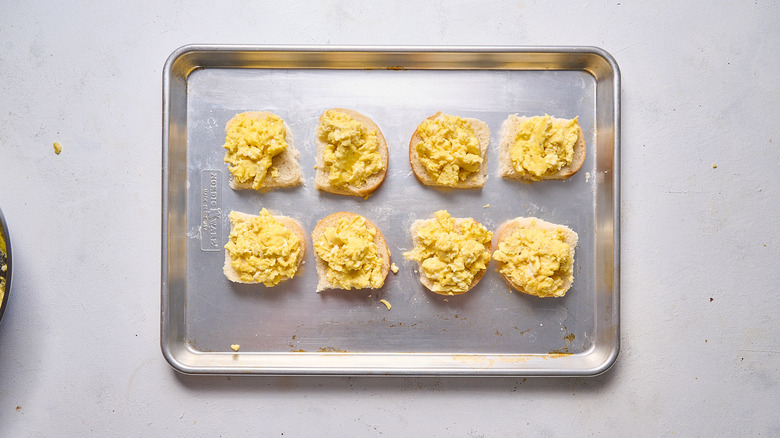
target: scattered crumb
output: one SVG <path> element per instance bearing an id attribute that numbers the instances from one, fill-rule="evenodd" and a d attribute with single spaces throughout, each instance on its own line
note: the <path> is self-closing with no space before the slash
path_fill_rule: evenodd
<path id="1" fill-rule="evenodd" d="M 589 180 L 591 176 L 590 172 L 586 172 L 585 175 L 585 181 L 586 183 L 590 181 Z"/>
<path id="2" fill-rule="evenodd" d="M 22 407 L 21 406 L 17 406 L 16 409 L 18 411 L 22 409 Z"/>
<path id="3" fill-rule="evenodd" d="M 705 343 L 709 342 L 707 341 L 709 340 L 705 339 Z"/>
<path id="4" fill-rule="evenodd" d="M 392 263 L 390 267 L 390 270 L 394 273 L 398 273 L 399 269 L 399 267 L 394 263 Z"/>
<path id="5" fill-rule="evenodd" d="M 362 198 L 365 200 L 369 199 L 370 195 L 370 193 L 366 195 Z"/>
<path id="6" fill-rule="evenodd" d="M 231 347 L 232 350 L 235 351 L 239 351 L 240 347 L 240 345 L 238 344 L 232 344 Z"/>
<path id="7" fill-rule="evenodd" d="M 447 302 L 448 302 L 448 299 L 446 298 L 442 301 Z"/>
<path id="8" fill-rule="evenodd" d="M 709 300 L 711 302 L 715 301 L 714 300 L 714 298 L 710 297 Z"/>
<path id="9" fill-rule="evenodd" d="M 381 298 L 380 303 L 384 304 L 387 308 L 389 311 L 392 307 L 392 305 L 386 300 Z"/>
<path id="10" fill-rule="evenodd" d="M 483 208 L 487 208 L 491 206 L 490 205 L 489 203 L 485 205 L 484 204 Z"/>
<path id="11" fill-rule="evenodd" d="M 317 169 L 317 165 L 314 165 L 313 169 L 314 167 L 315 171 Z"/>
<path id="12" fill-rule="evenodd" d="M 58 155 L 60 154 L 62 150 L 62 146 L 61 143 L 57 142 L 54 142 L 53 145 L 55 153 Z"/>
<path id="13" fill-rule="evenodd" d="M 718 167 L 717 164 L 712 164 L 712 167 L 713 169 Z"/>

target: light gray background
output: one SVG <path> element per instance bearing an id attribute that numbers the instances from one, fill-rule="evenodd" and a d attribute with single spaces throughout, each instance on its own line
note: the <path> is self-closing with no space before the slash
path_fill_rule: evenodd
<path id="1" fill-rule="evenodd" d="M 128 435 L 263 436 L 518 436 L 642 434 L 647 436 L 780 435 L 780 350 L 777 346 L 780 260 L 780 105 L 780 4 L 764 1 L 715 4 L 708 2 L 589 2 L 558 9 L 543 2 L 376 2 L 138 2 L 3 2 L 0 17 L 0 201 L 13 234 L 15 262 L 14 287 L 0 330 L 0 436 Z M 615 367 L 602 376 L 588 379 L 438 378 L 235 378 L 178 376 L 163 359 L 159 345 L 161 138 L 161 73 L 165 59 L 176 48 L 187 43 L 476 45 L 596 45 L 613 54 L 622 71 L 622 350 Z M 52 142 L 62 142 L 62 155 L 54 155 Z"/>

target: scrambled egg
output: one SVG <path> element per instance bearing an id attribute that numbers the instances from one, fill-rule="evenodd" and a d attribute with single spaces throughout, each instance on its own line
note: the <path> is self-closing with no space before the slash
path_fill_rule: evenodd
<path id="1" fill-rule="evenodd" d="M 392 306 L 387 300 L 381 298 L 380 303 L 384 304 L 387 308 L 387 310 L 389 310 L 393 307 Z"/>
<path id="2" fill-rule="evenodd" d="M 360 216 L 354 216 L 350 218 L 340 218 L 336 226 L 326 227 L 314 246 L 316 253 L 327 263 L 327 280 L 335 287 L 342 289 L 380 288 L 384 283 L 384 277 L 382 273 L 382 261 L 379 255 L 377 246 L 374 242 L 376 230 L 366 226 L 366 219 Z"/>
<path id="3" fill-rule="evenodd" d="M 465 181 L 470 175 L 479 172 L 482 160 L 479 141 L 473 128 L 465 118 L 445 114 L 433 119 L 427 119 L 418 126 L 417 131 L 422 140 L 414 146 L 421 162 L 430 176 L 437 184 L 454 187 L 457 183 Z"/>
<path id="4" fill-rule="evenodd" d="M 541 297 L 560 297 L 565 295 L 564 282 L 573 280 L 573 261 L 571 255 L 571 247 L 565 240 L 564 232 L 560 229 L 552 230 L 537 228 L 524 228 L 516 231 L 507 239 L 499 245 L 492 258 L 503 263 L 499 271 L 524 289 L 527 293 Z"/>
<path id="5" fill-rule="evenodd" d="M 417 241 L 413 250 L 403 254 L 406 258 L 420 262 L 422 272 L 433 284 L 432 288 L 434 292 L 452 295 L 467 292 L 477 274 L 486 269 L 490 259 L 490 254 L 485 245 L 491 241 L 493 233 L 471 218 L 464 220 L 456 230 L 455 221 L 445 209 L 435 212 L 435 219 L 426 223 L 417 230 Z"/>
<path id="6" fill-rule="evenodd" d="M 384 163 L 378 151 L 378 138 L 375 130 L 369 130 L 367 126 L 346 113 L 334 110 L 327 110 L 323 116 L 317 130 L 318 139 L 324 143 L 323 158 L 328 174 L 329 183 L 334 186 L 345 186 L 349 185 L 357 187 L 364 185 L 369 177 L 384 169 Z"/>
<path id="7" fill-rule="evenodd" d="M 234 351 L 238 352 L 240 348 L 240 345 L 238 344 L 231 344 L 231 349 Z"/>
<path id="8" fill-rule="evenodd" d="M 399 267 L 394 263 L 392 263 L 390 267 L 390 270 L 395 274 L 397 274 L 399 271 Z"/>
<path id="9" fill-rule="evenodd" d="M 510 146 L 510 157 L 514 170 L 535 181 L 541 180 L 545 175 L 554 173 L 572 162 L 573 156 L 573 148 L 577 141 L 579 132 L 578 117 L 564 122 L 554 121 L 549 115 L 532 117 L 520 124 L 514 140 Z"/>
<path id="10" fill-rule="evenodd" d="M 61 143 L 57 142 L 54 142 L 53 145 L 53 149 L 54 147 L 55 154 L 59 155 L 61 153 L 62 149 L 62 147 Z"/>
<path id="11" fill-rule="evenodd" d="M 248 116 L 245 112 L 237 115 L 228 123 L 226 130 L 226 139 L 223 147 L 227 150 L 224 160 L 229 166 L 229 171 L 239 183 L 252 183 L 252 188 L 257 190 L 261 188 L 272 164 L 272 158 L 281 153 L 287 148 L 286 137 L 286 131 L 283 120 L 277 115 L 269 114 L 262 118 Z M 272 176 L 278 176 L 278 169 L 271 169 Z"/>
<path id="12" fill-rule="evenodd" d="M 231 212 L 229 216 L 232 224 L 229 240 L 225 246 L 231 257 L 231 264 L 238 274 L 240 280 L 248 282 L 260 282 L 269 287 L 275 286 L 282 281 L 292 278 L 296 273 L 302 249 L 302 242 L 299 236 L 269 214 L 264 207 L 259 216 L 246 220 L 241 220 L 236 212 Z"/>

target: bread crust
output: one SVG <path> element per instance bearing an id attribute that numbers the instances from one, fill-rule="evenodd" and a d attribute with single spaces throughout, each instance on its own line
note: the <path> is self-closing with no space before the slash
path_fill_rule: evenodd
<path id="1" fill-rule="evenodd" d="M 570 247 L 570 257 L 574 260 L 576 246 L 578 242 L 578 234 L 570 228 L 564 225 L 556 224 L 534 217 L 518 217 L 501 224 L 497 230 L 495 247 L 498 248 L 500 244 L 506 240 L 519 229 L 530 228 L 539 228 L 549 230 L 561 229 L 564 231 L 565 241 Z M 513 288 L 523 293 L 534 296 L 538 296 L 527 291 L 519 284 L 513 281 L 511 278 L 500 272 L 506 263 L 496 260 L 497 265 L 497 269 L 506 282 Z M 569 290 L 574 280 L 565 279 L 563 287 L 565 294 Z"/>
<path id="2" fill-rule="evenodd" d="M 419 279 L 422 285 L 431 291 L 437 294 L 446 296 L 461 295 L 469 291 L 475 287 L 484 276 L 488 269 L 490 264 L 490 259 L 485 268 L 476 274 L 467 290 L 463 291 L 435 291 L 433 288 L 433 281 L 428 278 L 424 273 L 422 267 L 422 262 L 418 262 Z M 413 244 L 416 248 L 420 243 L 420 239 L 416 231 L 421 227 L 436 220 L 434 219 L 426 219 L 424 220 L 417 220 L 411 225 L 410 229 L 413 239 Z M 456 230 L 460 228 L 462 223 L 469 218 L 454 218 Z M 492 242 L 488 241 L 484 246 L 488 253 L 492 254 Z"/>
<path id="3" fill-rule="evenodd" d="M 499 164 L 500 174 L 503 178 L 531 182 L 536 181 L 517 171 L 512 164 L 510 156 L 510 149 L 520 124 L 528 120 L 528 117 L 512 114 L 502 123 L 499 147 Z M 577 141 L 573 147 L 574 151 L 571 163 L 563 167 L 556 172 L 542 177 L 542 180 L 566 179 L 575 174 L 583 165 L 586 155 L 586 145 L 583 131 L 578 122 L 578 137 Z M 570 119 L 563 119 L 553 117 L 552 121 L 562 122 Z"/>
<path id="4" fill-rule="evenodd" d="M 326 112 L 332 110 L 342 112 L 349 115 L 354 119 L 366 125 L 368 129 L 376 131 L 378 143 L 377 150 L 383 163 L 383 170 L 377 172 L 369 177 L 364 185 L 357 187 L 358 186 L 348 185 L 343 187 L 331 185 L 328 178 L 329 172 L 324 162 L 324 156 L 323 152 L 327 144 L 321 141 L 315 133 L 316 153 L 316 163 L 315 186 L 318 190 L 341 195 L 363 197 L 378 189 L 384 180 L 388 169 L 388 148 L 386 140 L 379 126 L 370 118 L 354 110 L 342 108 L 333 108 L 323 112 L 318 120 L 318 126 L 321 125 Z"/>
<path id="5" fill-rule="evenodd" d="M 464 181 L 460 181 L 453 186 L 439 184 L 430 177 L 426 168 L 421 162 L 415 146 L 418 143 L 423 141 L 416 128 L 410 140 L 409 147 L 409 159 L 410 165 L 417 179 L 424 185 L 462 189 L 479 188 L 483 188 L 487 179 L 487 152 L 490 140 L 490 131 L 488 125 L 483 121 L 473 118 L 465 118 L 474 130 L 480 145 L 480 154 L 482 158 L 482 162 L 479 171 L 471 175 Z M 440 111 L 425 120 L 433 120 L 447 114 Z"/>
<path id="6" fill-rule="evenodd" d="M 306 252 L 306 243 L 305 234 L 300 223 L 294 219 L 286 216 L 279 216 L 271 215 L 288 229 L 300 238 L 301 246 L 301 250 L 296 261 L 296 275 L 302 263 Z M 241 280 L 236 270 L 232 265 L 232 260 L 229 251 L 225 248 L 225 262 L 223 268 L 223 273 L 230 281 L 245 284 L 263 284 L 259 281 L 253 281 L 249 282 Z M 240 212 L 233 212 L 237 214 L 240 223 L 259 216 Z M 233 226 L 231 221 L 231 232 Z"/>
<path id="7" fill-rule="evenodd" d="M 378 255 L 381 260 L 381 268 L 382 284 L 380 288 L 383 286 L 390 268 L 390 260 L 391 254 L 381 230 L 372 222 L 363 216 L 367 228 L 375 230 L 374 243 L 377 247 L 377 251 Z M 313 245 L 316 243 L 327 227 L 336 226 L 341 218 L 350 219 L 357 216 L 361 216 L 351 212 L 342 212 L 344 211 L 331 214 L 320 220 L 316 225 L 311 235 Z M 320 257 L 314 250 L 315 258 L 315 265 L 318 277 L 317 292 L 328 289 L 333 289 L 348 290 L 336 286 L 330 283 L 327 278 L 327 262 Z M 366 289 L 379 289 L 377 288 L 367 287 Z"/>
<path id="8" fill-rule="evenodd" d="M 285 140 L 288 146 L 284 151 L 272 158 L 272 163 L 264 180 L 260 190 L 287 187 L 293 187 L 303 184 L 302 175 L 299 163 L 299 159 L 300 153 L 295 146 L 292 131 L 287 123 L 283 121 L 284 128 L 286 133 Z M 236 115 L 227 123 L 225 129 L 226 133 L 233 120 L 240 115 L 259 119 L 274 114 L 268 111 L 248 111 Z M 237 190 L 252 190 L 252 182 L 241 183 L 236 180 L 234 176 L 230 174 L 229 184 L 232 189 Z M 275 168 L 279 171 L 279 177 L 272 177 L 270 171 Z"/>

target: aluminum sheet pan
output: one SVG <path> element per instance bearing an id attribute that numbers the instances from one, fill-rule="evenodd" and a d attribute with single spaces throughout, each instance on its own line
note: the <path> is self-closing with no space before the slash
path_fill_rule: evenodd
<path id="1" fill-rule="evenodd" d="M 619 350 L 619 70 L 613 58 L 601 49 L 583 47 L 328 47 L 185 46 L 170 55 L 164 70 L 161 348 L 165 357 L 176 370 L 186 373 L 260 374 L 585 376 L 599 374 L 613 365 Z M 563 299 L 542 299 L 510 291 L 492 263 L 482 281 L 466 295 L 449 297 L 429 293 L 418 281 L 415 264 L 401 255 L 413 245 L 408 228 L 415 219 L 428 218 L 438 209 L 447 209 L 456 217 L 473 217 L 494 231 L 502 222 L 521 215 L 568 225 L 579 233 L 573 287 Z M 390 275 L 381 291 L 317 292 L 312 241 L 298 276 L 273 288 L 230 283 L 222 273 L 230 210 L 256 214 L 263 208 L 298 219 L 309 234 L 318 220 L 335 211 L 351 211 L 370 218 L 383 232 L 400 272 Z M 353 108 L 377 121 L 389 143 L 389 172 L 383 185 L 367 200 L 321 193 L 314 188 L 315 126 L 320 113 L 331 107 Z M 490 125 L 489 177 L 483 190 L 441 190 L 422 186 L 412 174 L 408 160 L 409 139 L 418 123 L 438 111 L 482 119 Z M 225 123 L 237 112 L 268 109 L 282 116 L 293 130 L 305 183 L 297 188 L 264 192 L 230 190 L 223 146 Z M 498 140 L 501 123 L 512 113 L 580 118 L 588 148 L 584 167 L 570 179 L 529 184 L 502 179 L 498 174 Z M 231 351 L 231 344 L 240 344 L 240 352 Z M 392 303 L 390 311 L 379 300 Z"/>

